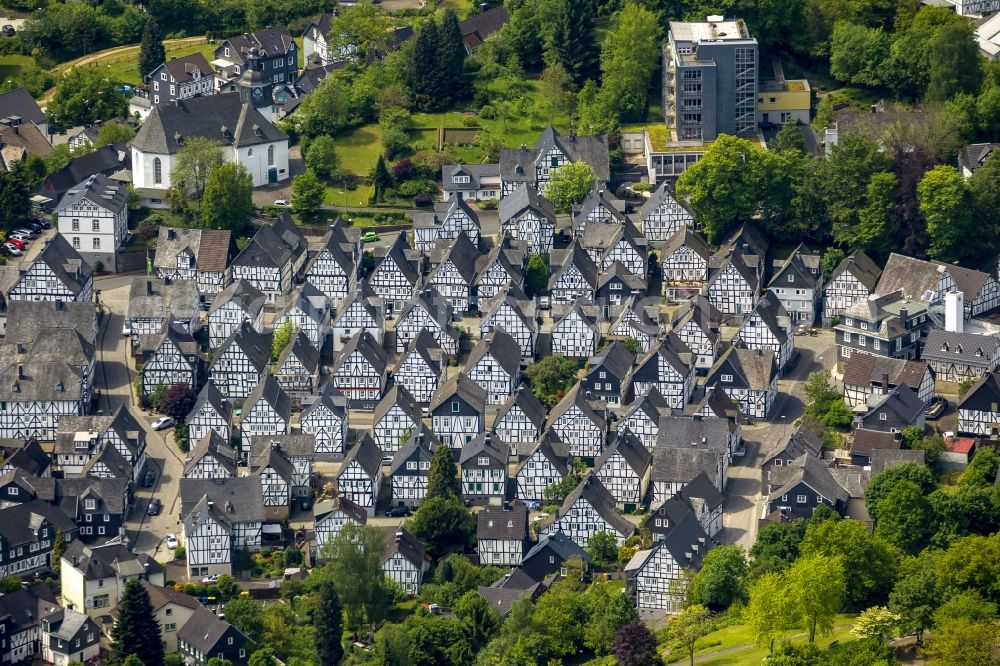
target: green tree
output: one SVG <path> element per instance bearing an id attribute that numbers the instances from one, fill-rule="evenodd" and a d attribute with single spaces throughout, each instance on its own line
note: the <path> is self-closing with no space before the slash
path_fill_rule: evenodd
<path id="1" fill-rule="evenodd" d="M 525 274 L 525 285 L 526 295 L 532 298 L 545 292 L 547 287 L 549 275 L 549 268 L 547 263 L 541 255 L 534 254 L 529 258 Z"/>
<path id="2" fill-rule="evenodd" d="M 759 646 L 767 646 L 770 655 L 774 653 L 774 641 L 781 637 L 792 625 L 793 610 L 790 606 L 783 579 L 779 573 L 765 573 L 750 586 L 747 604 L 743 611 L 742 618 L 749 628 L 754 641 Z"/>
<path id="3" fill-rule="evenodd" d="M 435 21 L 431 20 L 422 25 L 413 39 L 412 51 L 405 70 L 405 82 L 412 92 L 414 105 L 418 109 L 428 111 L 438 109 L 441 102 L 438 97 L 443 87 L 443 72 L 438 71 L 439 42 L 438 27 Z"/>
<path id="4" fill-rule="evenodd" d="M 122 143 L 126 143 L 132 140 L 137 132 L 128 125 L 118 122 L 110 121 L 102 124 L 99 131 L 95 144 L 96 148 Z"/>
<path id="5" fill-rule="evenodd" d="M 552 28 L 552 41 L 547 45 L 551 51 L 545 55 L 548 62 L 558 61 L 565 69 L 577 85 L 581 85 L 594 74 L 597 68 L 597 51 L 594 35 L 594 4 L 572 0 L 555 0 L 555 21 Z"/>
<path id="6" fill-rule="evenodd" d="M 318 575 L 310 576 L 310 581 L 320 586 L 325 578 L 331 580 L 335 586 L 345 610 L 347 628 L 353 630 L 380 621 L 391 596 L 381 568 L 381 559 L 385 549 L 384 533 L 378 528 L 370 525 L 358 525 L 349 522 L 342 527 L 336 538 L 327 542 L 320 553 L 326 563 Z"/>
<path id="7" fill-rule="evenodd" d="M 968 186 L 971 194 L 974 214 L 981 231 L 977 236 L 978 242 L 974 245 L 985 245 L 981 254 L 988 256 L 995 254 L 998 249 L 998 242 L 995 238 L 1000 237 L 1000 152 L 996 155 L 991 155 L 983 165 L 975 171 L 968 181 Z M 959 386 L 960 397 L 964 397 L 963 387 L 970 388 L 974 381 L 969 384 L 963 383 Z"/>
<path id="8" fill-rule="evenodd" d="M 688 650 L 691 666 L 694 666 L 695 643 L 700 638 L 704 636 L 712 630 L 711 613 L 708 609 L 699 604 L 692 604 L 684 608 L 677 614 L 669 618 L 665 634 L 668 645 L 675 648 Z"/>
<path id="9" fill-rule="evenodd" d="M 51 130 L 58 132 L 80 125 L 88 125 L 127 115 L 128 100 L 119 87 L 118 83 L 106 75 L 102 68 L 90 67 L 77 67 L 66 73 L 58 82 L 53 96 L 45 108 Z"/>
<path id="10" fill-rule="evenodd" d="M 335 666 L 339 664 L 344 655 L 342 640 L 342 634 L 343 614 L 337 590 L 332 582 L 328 581 L 321 585 L 312 619 L 315 630 L 316 644 L 316 649 L 320 664 L 324 666 Z"/>
<path id="11" fill-rule="evenodd" d="M 612 533 L 605 531 L 601 531 L 593 534 L 588 541 L 587 547 L 587 551 L 597 566 L 606 566 L 611 563 L 617 561 L 617 541 Z"/>
<path id="12" fill-rule="evenodd" d="M 637 2 L 629 2 L 616 15 L 615 29 L 603 42 L 600 62 L 602 75 L 600 97 L 603 103 L 614 115 L 623 119 L 644 120 L 647 110 L 647 95 L 650 88 L 650 78 L 656 70 L 661 56 L 660 45 L 661 41 L 660 22 L 654 13 Z"/>
<path id="13" fill-rule="evenodd" d="M 215 141 L 203 137 L 195 136 L 186 139 L 177 151 L 175 163 L 170 175 L 172 186 L 178 193 L 180 198 L 186 202 L 190 200 L 202 203 L 210 172 L 224 163 L 224 154 L 220 145 Z"/>
<path id="14" fill-rule="evenodd" d="M 524 373 L 529 382 L 535 396 L 544 403 L 551 406 L 561 398 L 564 393 L 570 389 L 575 381 L 578 370 L 578 365 L 566 357 L 552 355 L 545 357 L 539 361 L 528 366 Z"/>
<path id="15" fill-rule="evenodd" d="M 546 632 L 551 637 L 555 656 L 574 655 L 582 644 L 584 631 L 588 621 L 586 604 L 583 597 L 574 587 L 580 583 L 567 578 L 557 583 L 537 600 L 535 617 L 543 624 Z"/>
<path id="16" fill-rule="evenodd" d="M 793 606 L 793 612 L 798 614 L 801 624 L 808 634 L 810 643 L 814 642 L 816 635 L 828 633 L 833 630 L 834 617 L 842 608 L 846 585 L 843 559 L 839 557 L 831 557 L 820 555 L 804 555 L 797 560 L 788 571 L 786 577 L 788 594 Z"/>
<path id="17" fill-rule="evenodd" d="M 207 661 L 206 666 L 233 666 L 233 661 L 220 657 L 212 657 Z"/>
<path id="18" fill-rule="evenodd" d="M 51 557 L 51 567 L 54 574 L 59 575 L 61 572 L 61 559 L 65 551 L 65 538 L 61 529 L 57 529 L 53 541 L 53 545 Z"/>
<path id="19" fill-rule="evenodd" d="M 926 173 L 917 185 L 917 197 L 921 214 L 927 220 L 927 229 L 930 242 L 928 250 L 933 258 L 946 262 L 956 261 L 967 255 L 966 240 L 974 231 L 974 222 L 971 193 L 967 184 L 956 168 L 946 165 L 938 165 Z"/>
<path id="20" fill-rule="evenodd" d="M 903 634 L 915 634 L 918 642 L 922 641 L 924 630 L 931 626 L 934 611 L 941 601 L 936 587 L 936 576 L 930 562 L 926 562 L 919 558 L 914 560 L 911 570 L 897 580 L 889 597 L 889 608 L 900 617 L 899 626 Z"/>
<path id="21" fill-rule="evenodd" d="M 868 183 L 865 193 L 864 205 L 857 211 L 857 224 L 851 228 L 841 228 L 840 239 L 851 247 L 873 251 L 882 255 L 887 255 L 896 239 L 898 225 L 895 214 L 896 196 L 898 181 L 896 175 L 890 172 L 881 172 L 873 175 Z"/>
<path id="22" fill-rule="evenodd" d="M 483 596 L 476 591 L 470 590 L 463 595 L 456 603 L 454 607 L 455 616 L 468 628 L 473 649 L 477 651 L 483 647 L 497 632 L 501 622 L 498 612 L 492 608 Z"/>
<path id="23" fill-rule="evenodd" d="M 302 217 L 310 217 L 316 213 L 322 205 L 325 194 L 325 187 L 312 170 L 308 169 L 305 172 L 294 177 L 292 182 L 291 209 L 293 213 Z"/>
<path id="24" fill-rule="evenodd" d="M 160 35 L 158 25 L 154 19 L 148 19 L 142 34 L 139 53 L 139 75 L 141 80 L 145 82 L 154 69 L 166 61 L 166 53 Z"/>
<path id="25" fill-rule="evenodd" d="M 712 548 L 703 560 L 701 569 L 695 577 L 692 592 L 694 600 L 714 611 L 722 611 L 744 597 L 744 580 L 748 572 L 746 554 L 741 547 L 733 545 Z"/>
<path id="26" fill-rule="evenodd" d="M 958 93 L 966 93 L 975 94 L 979 89 L 982 76 L 981 59 L 975 34 L 975 27 L 973 23 L 966 21 L 948 23 L 937 30 L 928 44 L 929 56 L 929 64 L 927 98 L 931 101 L 943 102 L 950 99 Z"/>
<path id="27" fill-rule="evenodd" d="M 812 373 L 803 388 L 807 398 L 805 414 L 808 418 L 814 419 L 824 426 L 846 431 L 854 417 L 843 401 L 842 396 L 833 383 L 830 372 L 824 369 L 823 371 Z"/>
<path id="28" fill-rule="evenodd" d="M 476 520 L 466 509 L 459 499 L 453 496 L 431 496 L 427 494 L 409 523 L 414 535 L 426 546 L 429 555 L 436 558 L 455 548 L 460 549 L 472 543 L 476 530 Z M 443 444 L 441 448 L 448 449 Z"/>
<path id="29" fill-rule="evenodd" d="M 818 521 L 814 519 L 809 522 L 800 550 L 803 556 L 814 555 L 842 558 L 845 569 L 852 573 L 846 580 L 844 603 L 849 610 L 859 611 L 872 605 L 885 603 L 896 577 L 901 557 L 897 549 L 884 540 L 872 534 L 865 523 L 851 519 Z"/>
<path id="30" fill-rule="evenodd" d="M 7 594 L 20 590 L 22 586 L 22 579 L 15 575 L 10 575 L 0 579 L 0 593 Z"/>
<path id="31" fill-rule="evenodd" d="M 830 666 L 895 666 L 899 663 L 895 655 L 895 650 L 890 645 L 871 639 L 863 639 L 844 642 L 837 645 L 831 645 L 828 653 Z"/>
<path id="32" fill-rule="evenodd" d="M 882 84 L 883 63 L 889 58 L 891 39 L 881 28 L 869 28 L 844 21 L 840 21 L 835 24 L 831 42 L 830 71 L 833 76 L 844 82 L 874 87 Z"/>
<path id="33" fill-rule="evenodd" d="M 263 607 L 248 597 L 238 597 L 229 601 L 226 605 L 226 620 L 254 642 L 260 642 L 263 632 Z"/>
<path id="34" fill-rule="evenodd" d="M 584 645 L 592 650 L 598 655 L 606 655 L 612 651 L 616 634 L 621 628 L 638 619 L 638 615 L 634 605 L 624 592 L 613 592 L 608 590 L 608 584 L 600 581 L 593 584 L 585 594 L 589 608 L 588 612 L 590 620 L 584 632 Z"/>
<path id="35" fill-rule="evenodd" d="M 786 122 L 782 127 L 775 137 L 768 145 L 769 149 L 776 152 L 790 152 L 801 155 L 805 155 L 809 152 L 804 136 L 798 124 L 794 122 Z"/>
<path id="36" fill-rule="evenodd" d="M 438 39 L 437 62 L 443 86 L 440 92 L 444 98 L 440 102 L 446 106 L 450 106 L 466 97 L 467 93 L 467 86 L 465 77 L 463 73 L 466 55 L 466 51 L 457 16 L 453 10 L 447 8 L 441 17 L 437 33 Z"/>
<path id="37" fill-rule="evenodd" d="M 235 162 L 227 162 L 216 166 L 209 171 L 201 201 L 200 212 L 202 226 L 209 229 L 218 229 L 229 230 L 239 235 L 251 225 L 251 219 L 255 209 L 252 198 L 253 188 L 252 177 L 244 166 Z"/>
<path id="38" fill-rule="evenodd" d="M 912 481 L 919 486 L 923 494 L 928 494 L 936 488 L 936 481 L 933 474 L 927 467 L 913 463 L 904 464 L 889 468 L 873 476 L 865 493 L 865 500 L 866 508 L 871 518 L 877 522 L 878 516 L 878 506 L 882 499 L 889 494 L 896 484 L 905 481 Z"/>
<path id="39" fill-rule="evenodd" d="M 365 61 L 370 57 L 387 50 L 388 36 L 391 26 L 389 18 L 381 7 L 369 1 L 364 1 L 345 8 L 341 8 L 334 14 L 328 34 L 331 39 L 330 48 L 356 49 L 359 59 Z"/>
<path id="40" fill-rule="evenodd" d="M 1000 469 L 1000 457 L 994 449 L 986 447 L 980 447 L 975 452 L 972 459 L 960 479 L 960 484 L 964 486 L 978 487 L 993 484 Z"/>
<path id="41" fill-rule="evenodd" d="M 557 61 L 546 66 L 539 80 L 539 91 L 550 116 L 556 116 L 562 114 L 567 114 L 571 112 L 574 98 L 572 91 L 573 87 L 573 81 L 562 64 Z"/>
<path id="42" fill-rule="evenodd" d="M 756 540 L 750 550 L 751 568 L 752 577 L 757 577 L 764 572 L 781 572 L 788 568 L 798 558 L 800 546 L 806 531 L 806 521 L 800 519 L 789 523 L 768 523 L 760 527 Z"/>
<path id="43" fill-rule="evenodd" d="M 160 636 L 160 625 L 154 614 L 149 594 L 138 578 L 133 578 L 126 583 L 118 604 L 118 618 L 112 630 L 112 646 L 114 654 L 120 659 L 135 654 L 144 666 L 162 666 L 164 658 L 164 648 Z"/>
<path id="44" fill-rule="evenodd" d="M 550 200 L 557 211 L 564 213 L 569 212 L 573 203 L 579 203 L 592 189 L 596 181 L 596 177 L 590 165 L 585 162 L 579 161 L 556 168 L 551 171 L 549 181 L 543 185 L 543 195 Z"/>
<path id="45" fill-rule="evenodd" d="M 275 661 L 274 652 L 272 648 L 267 647 L 263 647 L 251 653 L 248 663 L 248 666 L 275 666 Z"/>
<path id="46" fill-rule="evenodd" d="M 767 661 L 768 666 L 827 666 L 828 662 L 824 653 L 814 643 L 797 644 L 784 641 Z"/>
<path id="47" fill-rule="evenodd" d="M 341 173 L 341 163 L 340 158 L 336 151 L 334 138 L 326 135 L 321 135 L 309 142 L 305 157 L 305 162 L 307 169 L 311 170 L 317 177 L 327 181 L 335 180 Z"/>
<path id="48" fill-rule="evenodd" d="M 934 658 L 936 662 L 950 666 L 977 666 L 981 664 L 994 663 L 997 650 L 1000 645 L 1000 622 L 995 620 L 972 623 L 954 620 L 936 625 L 926 648 L 926 654 Z"/>
<path id="49" fill-rule="evenodd" d="M 461 492 L 461 488 L 453 455 L 449 446 L 441 445 L 433 453 L 425 494 L 425 498 L 446 498 L 459 499 Z"/>
<path id="50" fill-rule="evenodd" d="M 861 612 L 851 630 L 851 634 L 858 639 L 870 639 L 880 642 L 886 642 L 894 637 L 901 620 L 899 615 L 882 606 L 874 606 Z"/>
<path id="51" fill-rule="evenodd" d="M 372 200 L 376 201 L 380 201 L 384 200 L 385 192 L 392 184 L 392 178 L 386 166 L 384 156 L 380 154 L 375 167 L 371 178 L 373 186 Z"/>
<path id="52" fill-rule="evenodd" d="M 272 363 L 277 361 L 283 351 L 295 338 L 297 334 L 297 330 L 293 322 L 289 319 L 281 323 L 274 331 L 272 339 L 271 359 Z"/>

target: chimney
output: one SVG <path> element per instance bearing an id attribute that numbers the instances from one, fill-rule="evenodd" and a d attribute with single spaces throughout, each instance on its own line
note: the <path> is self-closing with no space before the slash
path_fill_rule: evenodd
<path id="1" fill-rule="evenodd" d="M 56 300 L 54 306 L 57 311 L 61 311 L 65 309 L 65 305 L 63 301 L 61 300 Z"/>
<path id="2" fill-rule="evenodd" d="M 883 373 L 881 380 L 884 394 L 889 392 L 889 377 L 888 373 Z"/>
<path id="3" fill-rule="evenodd" d="M 396 531 L 395 534 L 395 541 L 397 544 L 401 542 L 403 536 L 403 532 L 401 531 Z"/>
<path id="4" fill-rule="evenodd" d="M 170 227 L 167 231 L 167 236 L 168 240 L 175 240 L 176 238 L 176 230 Z"/>
<path id="5" fill-rule="evenodd" d="M 949 332 L 960 333 L 964 332 L 964 292 L 952 291 L 945 295 L 945 330 Z"/>
<path id="6" fill-rule="evenodd" d="M 153 293 L 153 288 L 152 281 L 147 280 L 146 283 L 146 295 L 150 297 Z"/>
<path id="7" fill-rule="evenodd" d="M 17 367 L 17 375 L 19 380 L 21 380 L 25 379 L 24 369 L 22 364 L 18 364 Z"/>
<path id="8" fill-rule="evenodd" d="M 900 317 L 901 323 L 905 326 L 908 320 L 908 309 L 903 307 L 900 311 Z"/>

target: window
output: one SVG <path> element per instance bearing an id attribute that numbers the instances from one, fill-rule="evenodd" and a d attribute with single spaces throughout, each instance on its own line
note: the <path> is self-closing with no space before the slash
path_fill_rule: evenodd
<path id="1" fill-rule="evenodd" d="M 94 220 L 93 222 L 92 220 L 92 231 L 95 232 L 100 232 L 100 223 L 98 220 Z"/>
<path id="2" fill-rule="evenodd" d="M 599 374 L 599 378 L 604 379 L 606 378 L 606 373 L 605 371 L 601 371 Z"/>
<path id="3" fill-rule="evenodd" d="M 268 150 L 268 154 L 267 158 L 268 162 L 268 166 L 273 166 L 275 157 L 274 156 L 274 145 L 269 145 Z"/>
<path id="4" fill-rule="evenodd" d="M 872 344 L 873 349 L 878 350 L 880 349 L 880 341 L 877 339 L 873 339 Z"/>
<path id="5" fill-rule="evenodd" d="M 89 498 L 85 500 L 85 509 L 89 510 L 93 510 L 96 509 L 96 500 L 94 499 Z"/>
<path id="6" fill-rule="evenodd" d="M 19 491 L 20 490 L 16 487 L 12 486 L 8 488 L 8 492 L 9 494 L 14 496 L 18 495 Z"/>
<path id="7" fill-rule="evenodd" d="M 79 231 L 80 229 L 80 224 L 79 219 L 73 219 L 72 222 L 72 231 Z"/>
<path id="8" fill-rule="evenodd" d="M 478 464 L 482 466 L 488 466 L 490 461 L 488 456 L 479 456 L 478 459 Z"/>
<path id="9" fill-rule="evenodd" d="M 162 165 L 160 157 L 156 157 L 153 161 L 154 183 L 158 184 L 162 183 Z"/>
<path id="10" fill-rule="evenodd" d="M 887 414 L 885 413 L 880 413 L 879 416 L 879 420 L 884 421 L 888 420 L 887 419 Z"/>
<path id="11" fill-rule="evenodd" d="M 724 383 L 732 383 L 733 381 L 733 376 L 729 374 L 725 374 L 721 375 L 720 381 Z"/>
<path id="12" fill-rule="evenodd" d="M 844 330 L 843 335 L 843 340 L 846 342 L 851 342 L 851 333 Z"/>
<path id="13" fill-rule="evenodd" d="M 224 54 L 225 56 L 229 56 L 230 54 L 230 50 L 227 46 L 224 50 Z"/>
<path id="14" fill-rule="evenodd" d="M 783 463 L 782 459 L 775 459 L 773 463 L 775 467 L 779 467 L 783 465 Z"/>
<path id="15" fill-rule="evenodd" d="M 863 347 L 866 346 L 866 338 L 863 336 L 859 335 L 857 341 L 859 345 Z"/>
<path id="16" fill-rule="evenodd" d="M 228 645 L 233 645 L 234 640 L 232 636 L 228 637 Z"/>
<path id="17" fill-rule="evenodd" d="M 794 274 L 790 274 L 787 276 L 787 280 L 789 283 L 793 283 L 794 281 Z"/>
<path id="18" fill-rule="evenodd" d="M 458 413 L 459 411 L 460 406 L 458 401 L 453 401 L 451 405 L 451 409 L 452 413 Z"/>
<path id="19" fill-rule="evenodd" d="M 807 501 L 807 495 L 803 495 L 799 494 L 801 495 L 797 495 L 796 500 L 798 504 L 805 504 Z"/>
<path id="20" fill-rule="evenodd" d="M 417 468 L 417 463 L 414 461 L 411 461 L 407 462 L 407 469 L 410 470 L 416 470 Z"/>
<path id="21" fill-rule="evenodd" d="M 176 623 L 165 623 L 163 626 L 165 632 L 172 632 L 176 631 Z"/>
<path id="22" fill-rule="evenodd" d="M 161 75 L 161 80 L 165 81 L 167 80 L 167 76 L 166 72 L 162 72 Z M 227 51 L 226 55 L 228 55 L 228 48 Z"/>
<path id="23" fill-rule="evenodd" d="M 93 249 L 100 249 L 101 245 L 101 239 L 99 238 L 94 238 L 93 241 Z"/>
<path id="24" fill-rule="evenodd" d="M 170 93 L 172 96 L 176 94 L 176 89 L 175 85 L 170 85 Z"/>

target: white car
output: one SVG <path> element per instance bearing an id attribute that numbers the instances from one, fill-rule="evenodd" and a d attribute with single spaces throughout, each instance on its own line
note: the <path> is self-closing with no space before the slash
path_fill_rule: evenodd
<path id="1" fill-rule="evenodd" d="M 166 534 L 166 544 L 167 548 L 173 550 L 179 547 L 179 542 L 175 534 Z"/>
<path id="2" fill-rule="evenodd" d="M 171 427 L 175 425 L 175 419 L 169 416 L 165 416 L 158 419 L 154 421 L 151 425 L 152 429 L 156 431 L 162 430 Z"/>
<path id="3" fill-rule="evenodd" d="M 290 207 L 290 202 L 287 200 L 283 199 L 279 199 L 274 201 L 273 205 L 276 207 Z"/>

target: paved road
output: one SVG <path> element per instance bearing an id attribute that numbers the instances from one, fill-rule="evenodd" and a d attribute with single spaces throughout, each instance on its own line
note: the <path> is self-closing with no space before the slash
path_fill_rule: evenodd
<path id="1" fill-rule="evenodd" d="M 96 379 L 101 395 L 100 409 L 109 414 L 124 404 L 147 431 L 147 467 L 156 473 L 157 479 L 153 488 L 137 488 L 136 504 L 126 525 L 135 545 L 135 551 L 154 555 L 158 561 L 169 561 L 172 557 L 161 543 L 167 533 L 179 533 L 177 491 L 183 468 L 182 456 L 173 444 L 172 431 L 154 432 L 148 428 L 155 417 L 136 408 L 132 392 L 132 383 L 134 379 L 134 362 L 127 353 L 129 343 L 121 333 L 131 277 L 112 276 L 95 280 L 95 288 L 100 289 L 103 315 L 99 344 L 99 366 Z M 163 504 L 163 510 L 159 516 L 147 516 L 146 512 L 150 499 L 158 496 Z"/>

